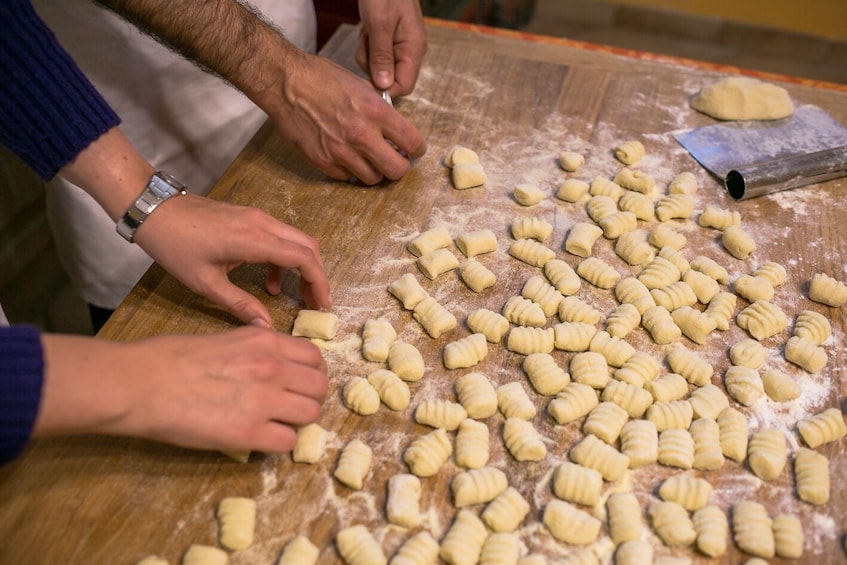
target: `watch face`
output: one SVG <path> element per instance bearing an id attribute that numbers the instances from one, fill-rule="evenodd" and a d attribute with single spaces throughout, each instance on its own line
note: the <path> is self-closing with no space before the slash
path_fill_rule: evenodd
<path id="1" fill-rule="evenodd" d="M 186 189 L 186 187 L 180 183 L 177 179 L 168 173 L 161 171 L 157 171 L 154 176 L 154 178 L 158 177 L 160 179 L 164 181 L 169 185 L 174 188 L 178 191 L 182 191 Z"/>

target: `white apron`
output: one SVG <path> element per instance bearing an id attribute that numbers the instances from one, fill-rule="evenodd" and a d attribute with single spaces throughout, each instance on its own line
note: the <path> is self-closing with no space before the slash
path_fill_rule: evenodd
<path id="1" fill-rule="evenodd" d="M 121 18 L 87 0 L 33 0 L 36 9 L 83 71 L 122 119 L 121 129 L 136 148 L 154 167 L 170 172 L 195 194 L 206 194 L 265 120 L 266 115 L 238 91 L 174 53 Z M 57 177 L 49 183 L 46 195 L 48 217 L 60 257 L 75 290 L 88 303 L 107 309 L 115 309 L 153 261 L 136 245 L 126 242 L 115 230 L 115 224 L 91 197 L 75 185 Z M 316 46 L 316 20 L 312 0 L 256 0 L 252 3 L 281 28 L 287 39 L 304 50 L 314 53 Z"/>

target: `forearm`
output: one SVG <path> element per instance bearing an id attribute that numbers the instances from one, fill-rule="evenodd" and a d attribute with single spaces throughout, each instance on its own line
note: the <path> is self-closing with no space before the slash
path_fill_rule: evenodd
<path id="1" fill-rule="evenodd" d="M 127 354 L 131 345 L 77 336 L 43 334 L 42 338 L 45 370 L 41 402 L 32 435 L 38 437 L 79 433 L 122 433 L 129 432 L 121 427 L 129 412 L 131 399 L 135 397 L 132 386 L 138 380 L 130 373 L 139 362 Z"/>
<path id="2" fill-rule="evenodd" d="M 118 128 L 112 128 L 92 143 L 71 162 L 58 172 L 61 176 L 81 187 L 93 197 L 115 221 L 122 216 L 146 185 L 154 171 L 153 167 L 141 156 Z"/>
<path id="3" fill-rule="evenodd" d="M 114 11 L 144 31 L 152 35 L 180 54 L 231 83 L 263 108 L 278 94 L 278 81 L 281 75 L 288 76 L 297 63 L 309 57 L 285 39 L 281 33 L 250 8 L 235 0 L 95 0 L 100 4 Z"/>

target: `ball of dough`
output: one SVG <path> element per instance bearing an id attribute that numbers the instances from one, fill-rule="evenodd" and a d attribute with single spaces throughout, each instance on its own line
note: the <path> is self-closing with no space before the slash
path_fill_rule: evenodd
<path id="1" fill-rule="evenodd" d="M 790 116 L 794 110 L 794 106 L 786 90 L 778 86 L 748 77 L 728 77 L 706 86 L 691 99 L 691 107 L 717 119 L 726 120 L 773 120 Z"/>

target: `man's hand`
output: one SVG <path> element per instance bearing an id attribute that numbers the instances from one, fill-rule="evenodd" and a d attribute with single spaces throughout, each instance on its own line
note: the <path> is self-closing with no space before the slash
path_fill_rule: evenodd
<path id="1" fill-rule="evenodd" d="M 309 308 L 330 308 L 329 286 L 316 240 L 299 230 L 277 220 L 259 209 L 237 206 L 192 195 L 171 198 L 159 207 L 137 231 L 136 242 L 165 269 L 192 290 L 218 304 L 246 323 L 271 327 L 270 315 L 258 299 L 232 283 L 226 274 L 241 264 L 269 264 L 265 289 L 271 294 L 278 294 L 284 269 L 296 269 L 300 272 L 302 296 Z"/>
<path id="2" fill-rule="evenodd" d="M 347 181 L 354 176 L 367 185 L 377 184 L 384 177 L 393 180 L 401 178 L 410 168 L 410 162 L 398 149 L 413 158 L 421 157 L 427 149 L 422 134 L 398 112 L 384 101 L 370 83 L 324 58 L 304 54 L 299 59 L 289 59 L 287 78 L 279 84 L 275 99 L 264 106 L 277 128 L 301 153 L 324 173 L 333 178 Z"/>
<path id="3" fill-rule="evenodd" d="M 416 83 L 423 58 L 427 50 L 427 41 L 419 0 L 359 0 L 359 9 L 362 22 L 362 32 L 361 41 L 356 54 L 356 60 L 359 65 L 370 77 L 376 88 L 382 90 L 389 90 L 392 96 L 402 96 L 412 92 Z"/>

